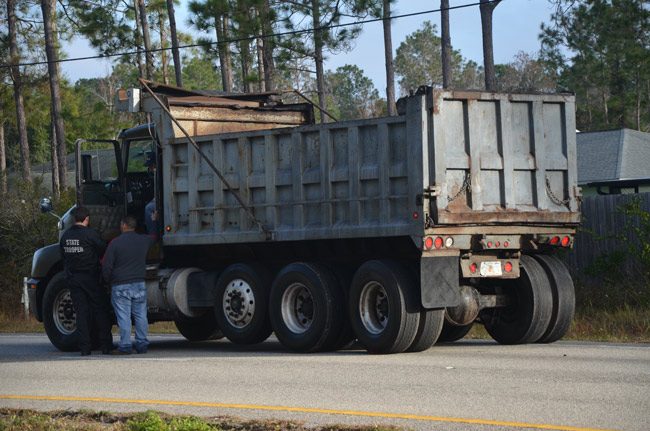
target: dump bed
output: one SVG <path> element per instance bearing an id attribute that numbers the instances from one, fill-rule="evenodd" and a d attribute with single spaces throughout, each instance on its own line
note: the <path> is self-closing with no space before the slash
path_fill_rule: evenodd
<path id="1" fill-rule="evenodd" d="M 185 138 L 177 138 L 170 119 L 160 109 L 152 109 L 163 151 L 165 245 L 176 245 L 353 238 L 411 236 L 415 239 L 423 235 L 426 225 L 503 225 L 544 226 L 575 224 L 580 220 L 577 205 L 574 97 L 566 95 L 519 95 L 476 92 L 436 92 L 428 89 L 406 99 L 400 104 L 401 116 L 271 130 L 198 136 L 196 142 L 231 185 L 231 192 Z M 234 191 L 252 211 L 255 221 L 238 203 Z M 272 236 L 261 232 L 260 223 Z"/>

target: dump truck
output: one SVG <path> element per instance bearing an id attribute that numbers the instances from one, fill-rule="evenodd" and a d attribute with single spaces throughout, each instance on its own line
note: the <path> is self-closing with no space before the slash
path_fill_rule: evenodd
<path id="1" fill-rule="evenodd" d="M 287 350 L 309 352 L 343 349 L 356 340 L 370 353 L 414 352 L 463 338 L 474 324 L 482 324 L 493 339 L 502 344 L 550 343 L 563 337 L 574 316 L 575 296 L 571 275 L 558 254 L 571 248 L 580 218 L 576 168 L 575 99 L 571 94 L 508 94 L 474 91 L 444 91 L 425 86 L 398 102 L 398 116 L 314 124 L 314 108 L 308 104 L 282 104 L 278 94 L 239 95 L 190 91 L 142 82 L 142 88 L 121 92 L 117 105 L 139 117 L 143 124 L 120 132 L 115 141 L 79 140 L 76 145 L 77 202 L 91 211 L 91 223 L 108 240 L 118 234 L 121 216 L 132 215 L 142 222 L 145 205 L 154 198 L 158 214 L 157 245 L 149 252 L 146 283 L 149 321 L 173 321 L 183 336 L 192 342 L 223 337 L 238 345 L 264 342 L 272 333 Z M 76 349 L 75 312 L 62 272 L 61 256 L 57 244 L 35 251 L 31 275 L 26 281 L 32 313 L 43 322 L 50 341 L 61 350 Z M 68 210 L 58 223 L 61 231 L 73 224 Z M 155 169 L 146 169 L 141 160 L 148 155 L 155 159 Z M 50 201 L 44 200 L 42 211 L 52 211 Z"/>

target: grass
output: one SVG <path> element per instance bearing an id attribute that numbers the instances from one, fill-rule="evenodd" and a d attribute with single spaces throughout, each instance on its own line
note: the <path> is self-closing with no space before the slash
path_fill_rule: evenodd
<path id="1" fill-rule="evenodd" d="M 195 416 L 171 415 L 154 411 L 148 411 L 139 413 L 123 414 L 104 412 L 94 412 L 89 410 L 40 412 L 24 409 L 13 409 L 1 408 L 0 413 L 0 431 L 118 431 L 278 431 L 282 430 L 303 431 L 399 431 L 404 429 L 392 426 L 356 426 L 334 425 L 307 427 L 302 422 L 271 420 L 243 420 L 235 417 L 223 416 L 208 418 L 200 418 Z"/>
<path id="2" fill-rule="evenodd" d="M 603 310 L 596 308 L 586 308 L 578 309 L 573 324 L 564 339 L 569 340 L 615 342 L 646 343 L 650 342 L 650 309 L 646 308 L 624 306 L 610 310 Z M 0 333 L 44 333 L 43 324 L 30 317 L 26 319 L 22 317 L 0 312 Z M 150 334 L 177 334 L 178 332 L 173 322 L 159 322 L 149 325 Z M 470 339 L 491 339 L 482 325 L 476 324 L 465 338 Z M 114 325 L 114 334 L 117 334 L 117 327 Z"/>

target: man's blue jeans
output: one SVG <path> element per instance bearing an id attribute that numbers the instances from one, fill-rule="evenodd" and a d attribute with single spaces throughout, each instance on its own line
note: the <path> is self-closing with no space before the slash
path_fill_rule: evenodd
<path id="1" fill-rule="evenodd" d="M 111 300 L 115 311 L 120 334 L 119 350 L 126 352 L 131 352 L 132 346 L 130 337 L 131 333 L 131 317 L 132 315 L 135 327 L 135 348 L 137 352 L 142 353 L 146 352 L 149 342 L 147 338 L 148 328 L 147 313 L 146 290 L 144 281 L 124 284 L 112 286 Z"/>

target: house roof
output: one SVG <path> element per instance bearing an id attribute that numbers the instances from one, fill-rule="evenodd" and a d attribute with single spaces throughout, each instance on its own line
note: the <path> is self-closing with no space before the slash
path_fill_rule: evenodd
<path id="1" fill-rule="evenodd" d="M 650 178 L 650 133 L 646 133 L 628 129 L 594 132 L 577 133 L 577 149 L 578 183 L 582 184 L 609 182 L 622 180 L 645 179 Z"/>

